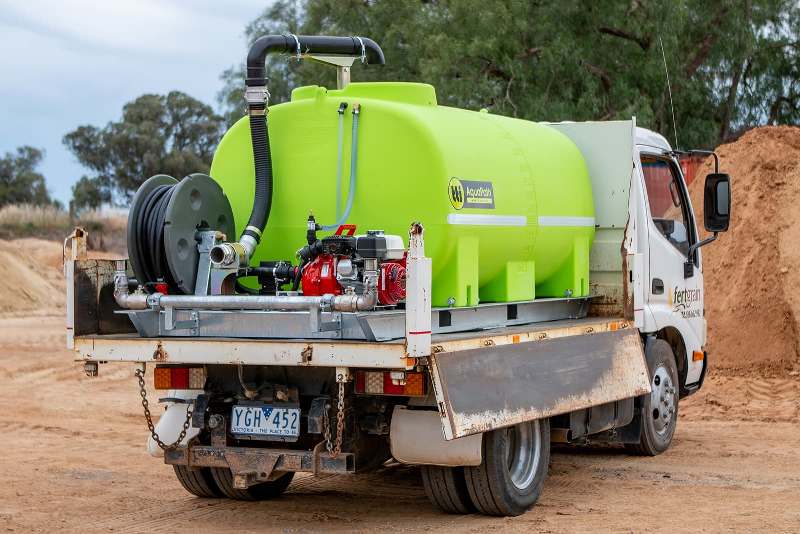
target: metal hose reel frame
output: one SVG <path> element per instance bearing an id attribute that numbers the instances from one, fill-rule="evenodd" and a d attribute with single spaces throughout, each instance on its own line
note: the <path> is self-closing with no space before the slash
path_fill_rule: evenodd
<path id="1" fill-rule="evenodd" d="M 179 182 L 172 177 L 165 175 L 156 175 L 147 180 L 137 192 L 132 201 L 128 223 L 127 243 L 131 265 L 138 281 L 141 285 L 157 282 L 166 282 L 172 292 L 190 294 L 194 292 L 199 255 L 197 247 L 197 231 L 216 230 L 228 236 L 234 235 L 234 219 L 229 201 L 216 181 L 204 174 L 197 173 L 188 176 Z M 153 202 L 153 194 L 161 191 L 162 198 L 157 204 Z M 164 193 L 163 186 L 170 188 Z M 156 209 L 161 213 L 152 213 Z"/>

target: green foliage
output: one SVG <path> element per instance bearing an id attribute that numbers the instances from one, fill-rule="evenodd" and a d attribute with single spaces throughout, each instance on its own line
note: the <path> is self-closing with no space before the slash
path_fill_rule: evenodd
<path id="1" fill-rule="evenodd" d="M 800 66 L 798 62 L 800 8 L 793 0 L 634 0 L 623 2 L 618 0 L 539 2 L 520 0 L 278 0 L 246 28 L 247 45 L 263 34 L 291 32 L 300 34 L 367 35 L 381 44 L 387 59 L 386 67 L 354 68 L 353 79 L 420 81 L 435 85 L 439 103 L 471 109 L 488 108 L 493 112 L 533 120 L 603 120 L 637 118 L 637 123 L 675 138 L 663 62 L 668 66 L 681 147 L 712 147 L 757 124 L 800 123 Z M 287 56 L 272 56 L 267 65 L 272 103 L 288 100 L 292 87 L 308 84 L 335 86 L 334 69 L 309 62 L 299 62 Z M 229 123 L 242 115 L 243 70 L 241 66 L 229 69 L 221 76 L 227 85 L 219 95 Z"/>
<path id="2" fill-rule="evenodd" d="M 44 176 L 36 171 L 43 158 L 44 154 L 42 150 L 28 146 L 17 147 L 15 154 L 8 151 L 0 160 L 0 207 L 12 204 L 24 204 L 47 205 L 53 204 L 46 187 Z"/>
<path id="3" fill-rule="evenodd" d="M 81 196 L 75 199 L 76 207 L 89 207 L 98 200 L 117 195 L 123 200 L 128 199 L 143 181 L 155 174 L 166 173 L 179 179 L 193 172 L 207 172 L 224 126 L 223 118 L 215 113 L 211 107 L 181 92 L 173 91 L 166 95 L 145 94 L 125 105 L 121 121 L 109 122 L 103 129 L 86 124 L 65 135 L 63 142 L 82 164 L 95 174 L 84 178 L 72 190 Z"/>
<path id="4" fill-rule="evenodd" d="M 97 210 L 104 205 L 112 202 L 111 187 L 100 178 L 83 176 L 72 187 L 72 199 L 70 203 L 70 213 L 76 215 L 87 210 Z"/>

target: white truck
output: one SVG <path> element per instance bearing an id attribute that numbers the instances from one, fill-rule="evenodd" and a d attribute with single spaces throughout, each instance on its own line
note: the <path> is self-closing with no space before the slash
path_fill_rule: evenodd
<path id="1" fill-rule="evenodd" d="M 351 474 L 391 461 L 421 466 L 426 493 L 435 505 L 449 513 L 522 514 L 537 501 L 547 474 L 551 443 L 620 443 L 635 454 L 656 455 L 668 449 L 677 425 L 679 400 L 701 388 L 708 367 L 701 248 L 727 228 L 730 215 L 729 176 L 716 172 L 705 177 L 704 227 L 715 236 L 701 241 L 678 155 L 663 137 L 630 121 L 550 123 L 578 146 L 588 168 L 595 210 L 595 236 L 590 255 L 590 298 L 539 299 L 527 302 L 481 304 L 464 307 L 431 308 L 430 260 L 425 257 L 423 228 L 412 224 L 405 256 L 407 272 L 405 307 L 367 312 L 321 297 L 325 307 L 292 295 L 261 297 L 216 297 L 129 293 L 130 271 L 126 262 L 92 258 L 86 251 L 85 233 L 78 229 L 67 243 L 67 342 L 91 377 L 111 361 L 135 364 L 150 436 L 147 449 L 172 467 L 183 488 L 197 496 L 252 500 L 276 497 L 288 487 L 295 472 Z M 156 422 L 146 395 L 145 368 L 149 364 L 164 410 Z M 219 261 L 199 237 L 200 267 Z"/>

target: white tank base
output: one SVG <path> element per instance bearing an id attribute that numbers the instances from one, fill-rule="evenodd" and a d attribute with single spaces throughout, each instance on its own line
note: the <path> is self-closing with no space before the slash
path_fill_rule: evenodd
<path id="1" fill-rule="evenodd" d="M 390 444 L 392 456 L 398 461 L 405 464 L 449 466 L 476 466 L 481 463 L 482 433 L 447 441 L 443 437 L 442 425 L 439 413 L 433 410 L 410 410 L 402 406 L 395 406 L 390 427 Z"/>

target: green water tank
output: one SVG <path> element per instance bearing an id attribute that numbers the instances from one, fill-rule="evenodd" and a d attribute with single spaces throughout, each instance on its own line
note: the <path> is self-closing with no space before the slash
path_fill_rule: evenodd
<path id="1" fill-rule="evenodd" d="M 336 216 L 336 184 L 338 149 L 338 110 L 342 101 L 348 104 L 344 118 L 342 205 L 348 193 L 353 105 L 360 104 L 356 185 L 353 207 L 347 222 L 357 225 L 359 233 L 377 229 L 406 238 L 410 222 L 419 221 L 425 226 L 425 252 L 433 261 L 433 306 L 472 306 L 482 302 L 513 302 L 545 297 L 586 296 L 589 291 L 589 252 L 594 235 L 594 208 L 587 168 L 579 150 L 566 136 L 544 124 L 437 105 L 434 88 L 428 84 L 387 83 L 353 83 L 339 91 L 311 85 L 294 90 L 290 102 L 269 107 L 268 121 L 274 180 L 272 208 L 264 235 L 253 260 L 292 260 L 305 241 L 306 218 L 311 211 L 321 224 L 333 224 Z M 247 221 L 253 202 L 254 174 L 248 118 L 241 119 L 225 134 L 212 161 L 211 176 L 221 185 L 232 204 L 238 236 Z"/>

